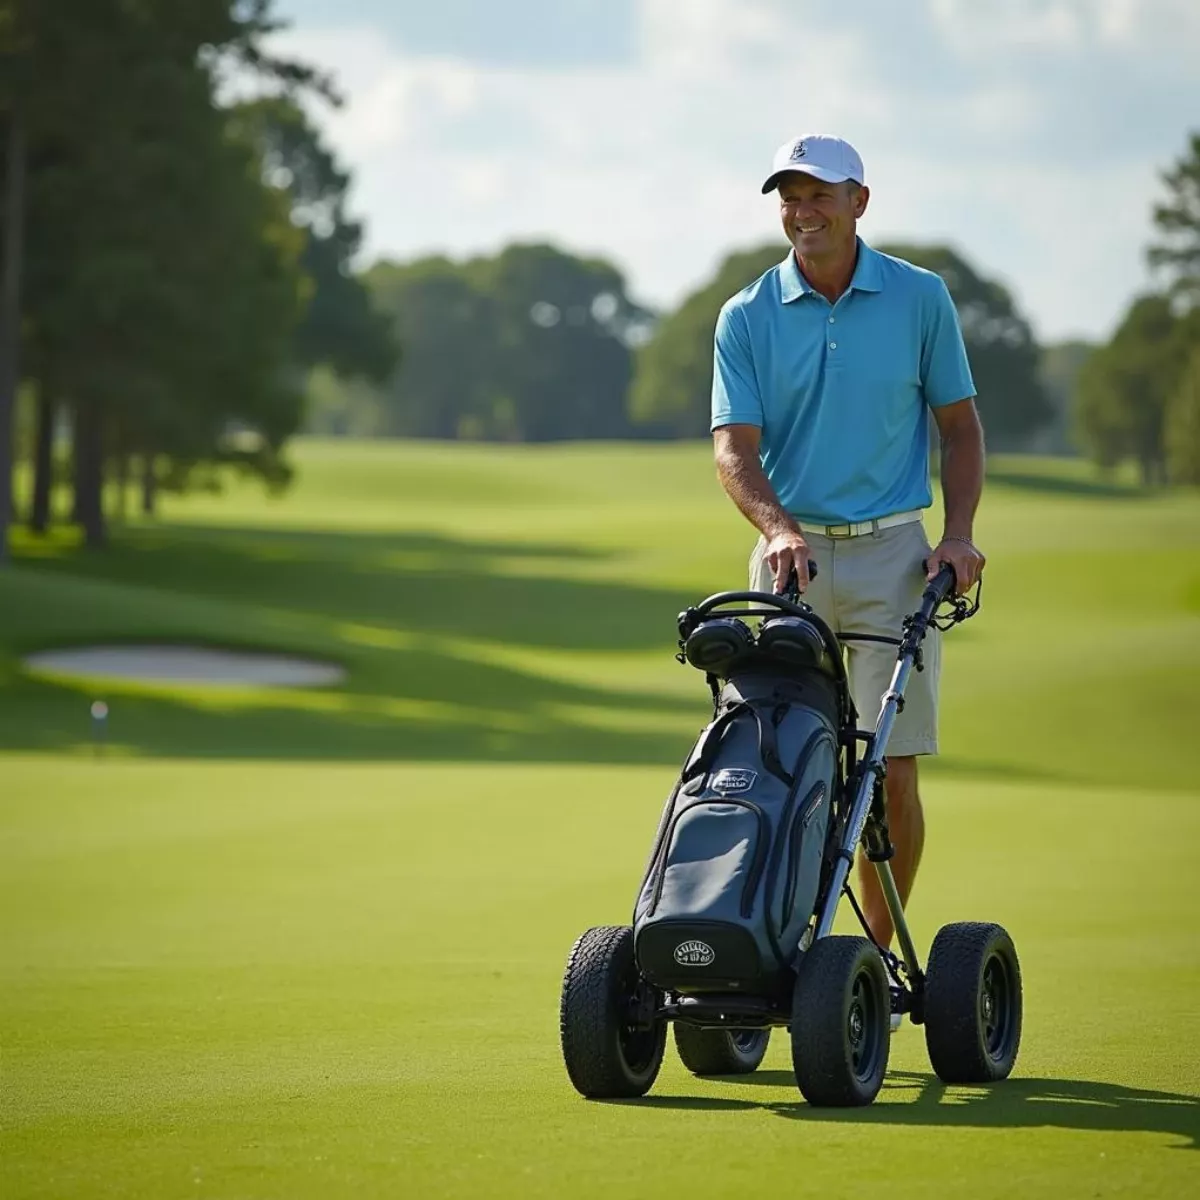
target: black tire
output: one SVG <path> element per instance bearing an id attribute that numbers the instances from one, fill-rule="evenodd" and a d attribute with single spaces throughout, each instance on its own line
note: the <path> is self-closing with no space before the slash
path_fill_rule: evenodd
<path id="1" fill-rule="evenodd" d="M 936 936 L 930 953 L 925 992 L 925 1037 L 931 1063 L 938 1077 L 946 1083 L 988 1083 L 1006 1078 L 1013 1069 L 1020 1043 L 1023 1009 L 1020 966 L 1012 939 L 1000 925 L 965 921 L 943 927 Z"/>
<path id="2" fill-rule="evenodd" d="M 703 1029 L 676 1022 L 674 1026 L 675 1045 L 683 1064 L 693 1074 L 699 1076 L 748 1075 L 758 1069 L 768 1048 L 770 1029 Z"/>
<path id="3" fill-rule="evenodd" d="M 880 1090 L 887 1067 L 890 1048 L 890 994 L 885 968 L 878 949 L 864 937 L 832 936 L 817 940 L 800 959 L 793 999 L 791 1034 L 793 1065 L 799 1089 L 809 1103 L 816 1106 L 860 1106 L 872 1103 Z"/>
<path id="4" fill-rule="evenodd" d="M 599 927 L 588 930 L 576 941 L 569 955 L 563 982 L 560 1009 L 560 1033 L 564 1063 L 575 1089 L 588 1098 L 615 1098 L 644 1096 L 654 1082 L 662 1062 L 666 1038 L 666 1022 L 659 1020 L 649 1029 L 637 1029 L 631 1022 L 633 1008 L 641 983 L 634 960 L 632 928 L 626 927 Z"/>

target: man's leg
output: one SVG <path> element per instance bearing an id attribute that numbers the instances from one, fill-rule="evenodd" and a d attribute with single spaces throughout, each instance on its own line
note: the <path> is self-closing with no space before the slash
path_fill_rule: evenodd
<path id="1" fill-rule="evenodd" d="M 921 525 L 916 523 L 887 529 L 878 535 L 846 540 L 839 548 L 839 603 L 842 631 L 899 637 L 904 617 L 917 609 L 924 586 L 923 560 L 930 550 Z M 890 863 L 902 904 L 907 905 L 922 854 L 925 827 L 918 787 L 917 756 L 937 753 L 937 694 L 940 671 L 940 635 L 931 629 L 923 645 L 923 670 L 910 672 L 903 708 L 897 714 L 888 746 L 885 791 L 890 836 L 896 852 Z M 862 727 L 874 727 L 896 665 L 896 648 L 878 643 L 850 641 L 849 661 L 851 684 Z M 894 937 L 893 924 L 883 896 L 876 867 L 860 854 L 858 875 L 867 922 L 875 939 L 886 948 Z"/>
<path id="2" fill-rule="evenodd" d="M 917 760 L 915 755 L 888 757 L 885 790 L 889 830 L 895 853 L 890 863 L 902 904 L 906 906 L 921 857 L 925 832 L 923 812 L 919 796 Z M 894 927 L 879 880 L 876 866 L 859 853 L 858 870 L 864 913 L 873 936 L 881 946 L 888 947 L 894 935 Z"/>

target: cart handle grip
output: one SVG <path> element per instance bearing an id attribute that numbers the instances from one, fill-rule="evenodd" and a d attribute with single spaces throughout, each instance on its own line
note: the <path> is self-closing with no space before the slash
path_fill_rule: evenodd
<path id="1" fill-rule="evenodd" d="M 955 593 L 956 583 L 956 573 L 953 565 L 944 561 L 933 580 L 928 583 L 924 593 L 923 599 L 932 601 L 935 608 L 946 599 Z M 928 560 L 922 560 L 922 568 L 928 572 Z"/>

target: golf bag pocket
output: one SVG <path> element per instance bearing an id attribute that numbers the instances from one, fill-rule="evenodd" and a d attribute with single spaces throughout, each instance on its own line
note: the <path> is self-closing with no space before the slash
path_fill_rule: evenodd
<path id="1" fill-rule="evenodd" d="M 657 902 L 678 915 L 716 915 L 739 913 L 748 917 L 770 834 L 769 825 L 761 810 L 747 802 L 699 802 L 682 809 L 674 823 L 665 868 L 659 876 Z"/>
<path id="2" fill-rule="evenodd" d="M 816 885 L 820 880 L 830 812 L 824 780 L 814 783 L 809 792 L 795 808 L 790 829 L 786 838 L 786 849 L 781 856 L 783 871 L 776 878 L 774 892 L 779 898 L 777 927 L 782 933 L 784 941 L 798 924 L 800 932 L 808 922 L 816 897 Z"/>
<path id="3" fill-rule="evenodd" d="M 685 992 L 768 989 L 794 964 L 800 938 L 811 917 L 819 889 L 833 791 L 837 783 L 837 741 L 826 713 L 771 692 L 761 695 L 731 694 L 692 752 L 669 801 L 635 911 L 635 951 L 641 971 L 658 986 Z"/>

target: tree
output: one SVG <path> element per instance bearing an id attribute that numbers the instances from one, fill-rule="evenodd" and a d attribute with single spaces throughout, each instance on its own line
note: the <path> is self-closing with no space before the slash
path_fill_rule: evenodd
<path id="1" fill-rule="evenodd" d="M 1165 480 L 1164 417 L 1167 401 L 1176 388 L 1192 345 L 1200 340 L 1200 309 L 1182 318 L 1176 316 L 1169 297 L 1152 293 L 1135 299 L 1110 342 L 1088 358 L 1079 375 L 1076 417 L 1081 440 L 1092 457 L 1103 467 L 1112 467 L 1128 457 L 1138 462 L 1144 484 L 1151 485 Z"/>
<path id="2" fill-rule="evenodd" d="M 308 280 L 309 297 L 303 318 L 295 331 L 292 356 L 307 369 L 322 364 L 344 378 L 359 377 L 382 383 L 396 366 L 399 351 L 387 316 L 377 310 L 363 281 L 354 274 L 353 262 L 362 241 L 362 226 L 347 217 L 346 206 L 350 176 L 340 169 L 301 107 L 287 96 L 269 96 L 238 105 L 230 112 L 234 135 L 254 146 L 262 161 L 265 181 L 289 194 L 292 222 L 303 231 L 304 243 L 300 264 Z"/>
<path id="3" fill-rule="evenodd" d="M 92 545 L 105 540 L 101 490 L 106 457 L 168 456 L 171 480 L 182 482 L 198 461 L 235 460 L 274 483 L 287 478 L 279 449 L 301 417 L 300 389 L 286 369 L 293 331 L 302 314 L 301 233 L 291 223 L 281 193 L 263 184 L 257 150 L 238 139 L 214 99 L 216 77 L 228 58 L 270 72 L 289 85 L 323 86 L 301 65 L 274 62 L 257 45 L 272 28 L 268 0 L 197 0 L 184 6 L 158 0 L 64 0 L 53 7 L 21 2 L 20 89 L 0 100 L 11 107 L 19 98 L 27 115 L 29 216 L 25 244 L 28 267 L 23 305 L 28 376 L 38 381 L 39 403 L 71 412 L 77 514 Z"/>
<path id="4" fill-rule="evenodd" d="M 378 305 L 391 316 L 405 355 L 401 366 L 378 396 L 388 433 L 410 436 L 540 441 L 564 438 L 620 437 L 628 430 L 625 402 L 631 371 L 631 347 L 648 315 L 628 297 L 620 272 L 604 261 L 580 258 L 546 245 L 514 245 L 495 258 L 481 258 L 460 264 L 438 256 L 406 264 L 380 263 L 366 277 Z"/>
<path id="5" fill-rule="evenodd" d="M 1192 350 L 1168 403 L 1165 418 L 1164 438 L 1168 476 L 1173 482 L 1200 486 L 1200 343 Z"/>
<path id="6" fill-rule="evenodd" d="M 1168 275 L 1170 293 L 1190 304 L 1200 304 L 1200 131 L 1190 135 L 1188 148 L 1176 163 L 1161 176 L 1167 190 L 1167 198 L 1153 208 L 1153 219 L 1163 239 L 1147 248 L 1147 258 L 1150 265 Z"/>
<path id="7" fill-rule="evenodd" d="M 949 247 L 896 244 L 879 248 L 887 253 L 939 274 L 944 279 L 958 313 L 977 392 L 977 404 L 990 446 L 999 450 L 1024 448 L 1054 414 L 1039 374 L 1040 351 L 1027 320 L 1020 314 L 1010 293 L 1003 285 L 980 275 L 963 257 Z"/>
<path id="8" fill-rule="evenodd" d="M 717 316 L 724 302 L 783 259 L 785 253 L 776 243 L 732 254 L 725 259 L 712 282 L 687 297 L 680 307 L 657 325 L 650 339 L 637 351 L 636 368 L 629 403 L 631 419 L 635 427 L 648 436 L 689 438 L 706 436 L 710 424 L 713 345 Z"/>
<path id="9" fill-rule="evenodd" d="M 497 404 L 511 410 L 512 435 L 520 440 L 541 441 L 575 438 L 615 438 L 627 434 L 626 398 L 632 374 L 632 358 L 627 336 L 647 315 L 627 297 L 624 279 L 615 267 L 601 260 L 580 258 L 546 245 L 511 245 L 481 271 L 481 282 L 494 322 L 494 385 L 491 416 L 497 417 Z"/>
<path id="10" fill-rule="evenodd" d="M 17 72 L 11 68 L 22 66 L 24 31 L 18 28 L 14 3 L 0 4 L 0 61 L 9 85 L 0 89 L 0 106 L 6 115 L 3 131 L 3 186 L 0 192 L 0 566 L 8 559 L 8 528 L 12 517 L 13 436 L 17 389 L 20 379 L 18 359 L 21 311 L 20 299 L 24 232 L 26 158 L 26 107 L 16 83 Z"/>
<path id="11" fill-rule="evenodd" d="M 390 435 L 451 439 L 465 435 L 497 438 L 511 434 L 511 425 L 497 425 L 490 398 L 493 328 L 490 302 L 473 281 L 476 265 L 460 266 L 443 257 L 430 257 L 406 264 L 380 263 L 367 272 L 366 281 L 378 307 L 387 313 L 405 352 L 401 366 L 379 395 L 382 431 Z"/>

